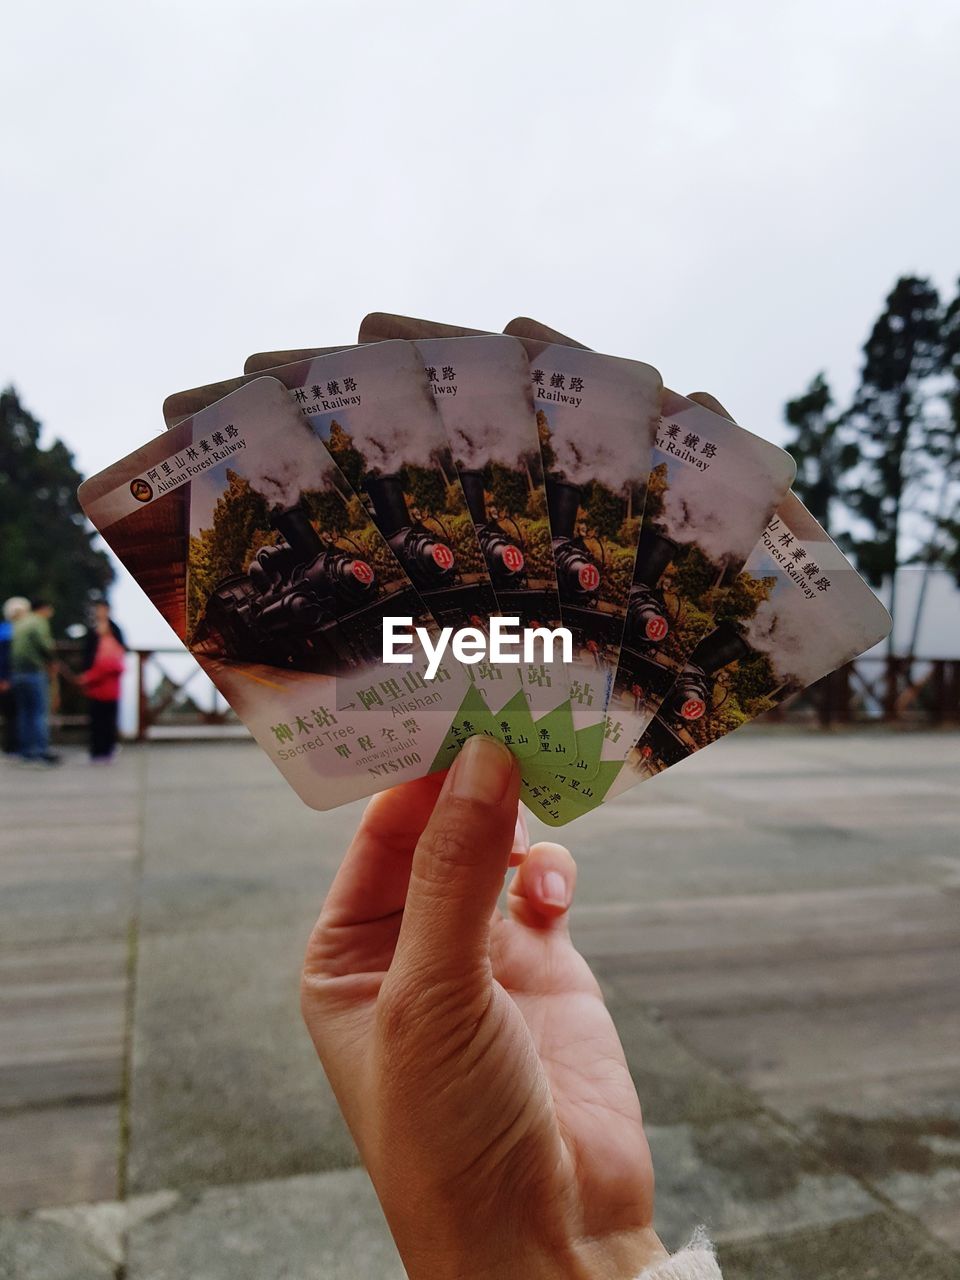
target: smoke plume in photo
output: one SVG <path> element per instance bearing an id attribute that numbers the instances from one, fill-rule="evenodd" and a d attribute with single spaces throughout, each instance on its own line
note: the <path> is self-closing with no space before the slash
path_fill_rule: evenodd
<path id="1" fill-rule="evenodd" d="M 339 478 L 339 469 L 304 417 L 294 406 L 283 388 L 277 388 L 281 395 L 269 396 L 277 402 L 270 405 L 269 429 L 264 429 L 262 420 L 241 433 L 246 446 L 195 478 L 191 487 L 191 533 L 212 525 L 214 508 L 226 485 L 226 471 L 231 470 L 243 477 L 274 506 L 287 507 L 297 502 L 304 491 L 323 491 Z M 227 400 L 195 417 L 193 435 L 195 441 L 226 425 L 234 410 Z"/>
<path id="2" fill-rule="evenodd" d="M 317 405 L 318 412 L 329 420 L 337 418 L 371 471 L 394 472 L 406 464 L 424 467 L 435 465 L 449 449 L 421 359 L 414 346 L 404 342 L 388 342 L 367 348 L 354 348 L 310 362 L 299 381 L 305 389 L 349 376 L 356 380 L 360 403 L 347 405 L 328 411 Z"/>
<path id="3" fill-rule="evenodd" d="M 424 429 L 425 424 L 419 423 L 412 427 L 410 422 L 399 417 L 387 419 L 381 414 L 375 420 L 356 412 L 335 415 L 351 439 L 353 445 L 362 456 L 368 470 L 376 472 L 393 472 L 408 464 L 423 467 L 435 466 L 447 447 L 438 418 L 435 430 Z"/>
<path id="4" fill-rule="evenodd" d="M 251 475 L 251 481 L 264 495 L 271 505 L 288 506 L 298 501 L 302 492 L 324 490 L 332 485 L 337 468 L 325 450 L 317 449 L 315 438 L 305 439 L 312 432 L 302 431 L 294 436 L 292 432 L 281 441 L 273 441 L 262 459 L 257 459 L 259 480 Z"/>
<path id="5" fill-rule="evenodd" d="M 770 600 L 761 603 L 755 615 L 745 623 L 745 638 L 754 649 L 768 657 L 780 683 L 791 681 L 806 686 L 830 670 L 837 662 L 837 643 L 832 630 L 823 625 L 823 613 L 813 600 L 808 600 L 798 586 L 784 579 L 778 586 Z"/>
<path id="6" fill-rule="evenodd" d="M 733 492 L 718 483 L 707 473 L 696 471 L 683 463 L 669 459 L 668 487 L 663 497 L 663 509 L 657 520 L 668 537 L 681 544 L 694 542 L 716 565 L 743 564 L 757 540 L 758 528 L 762 528 L 768 512 L 764 510 L 759 513 L 751 506 L 748 494 Z M 768 482 L 763 492 L 770 491 Z"/>
<path id="7" fill-rule="evenodd" d="M 465 469 L 481 469 L 492 461 L 514 469 L 522 463 L 522 456 L 517 449 L 517 433 L 504 418 L 486 418 L 480 423 L 469 410 L 461 414 L 461 422 L 457 421 L 458 414 L 450 405 L 444 404 L 444 420 L 450 441 L 453 457 L 456 463 Z"/>
<path id="8" fill-rule="evenodd" d="M 580 410 L 555 412 L 549 403 L 538 402 L 537 407 L 545 412 L 550 430 L 550 442 L 555 458 L 553 474 L 580 486 L 596 480 L 615 492 L 645 484 L 649 473 L 649 453 L 642 441 L 642 425 L 626 419 L 620 415 L 588 410 L 584 405 Z"/>
<path id="9" fill-rule="evenodd" d="M 761 604 L 753 618 L 745 626 L 745 637 L 754 648 L 767 656 L 781 681 L 793 679 L 806 686 L 874 645 L 888 631 L 888 619 L 885 611 L 871 591 L 851 566 L 839 567 L 821 543 L 832 586 L 808 599 L 799 586 L 785 577 L 782 570 L 759 567 L 751 571 L 758 573 L 777 571 L 781 577 L 771 599 Z M 812 560 L 817 560 L 817 545 L 808 543 Z"/>

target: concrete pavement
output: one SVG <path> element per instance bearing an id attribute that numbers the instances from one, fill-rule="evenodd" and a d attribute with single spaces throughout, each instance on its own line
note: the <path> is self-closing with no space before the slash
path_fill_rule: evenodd
<path id="1" fill-rule="evenodd" d="M 602 981 L 643 1101 L 658 1175 L 658 1228 L 672 1247 L 702 1220 L 718 1242 L 727 1280 L 960 1277 L 960 735 L 821 734 L 761 729 L 743 732 L 567 830 L 581 869 L 573 935 Z M 382 1279 L 403 1274 L 354 1150 L 299 1022 L 296 984 L 304 940 L 358 813 L 356 805 L 321 816 L 303 808 L 249 743 L 196 744 L 127 749 L 114 769 L 90 768 L 76 755 L 54 773 L 0 765 L 0 1276 L 28 1280 L 271 1280 Z"/>

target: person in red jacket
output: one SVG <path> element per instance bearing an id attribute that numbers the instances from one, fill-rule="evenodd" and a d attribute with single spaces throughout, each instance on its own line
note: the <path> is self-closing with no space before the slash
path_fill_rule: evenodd
<path id="1" fill-rule="evenodd" d="M 110 617 L 109 604 L 99 601 L 94 607 L 94 624 L 89 635 L 83 670 L 77 680 L 89 699 L 89 725 L 90 757 L 93 762 L 108 763 L 112 760 L 116 747 L 118 732 L 118 713 L 121 677 L 125 666 L 125 648 L 122 632 Z"/>

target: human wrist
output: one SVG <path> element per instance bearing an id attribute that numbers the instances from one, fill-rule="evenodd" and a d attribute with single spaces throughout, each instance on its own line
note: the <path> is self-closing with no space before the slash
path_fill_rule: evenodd
<path id="1" fill-rule="evenodd" d="M 411 1258 L 401 1249 L 408 1280 L 635 1280 L 642 1272 L 669 1259 L 670 1255 L 652 1228 L 643 1228 L 541 1248 L 530 1242 L 516 1242 L 514 1248 L 497 1248 L 493 1256 L 481 1257 L 477 1251 L 446 1250 L 440 1245 L 426 1253 Z"/>
<path id="2" fill-rule="evenodd" d="M 579 1279 L 581 1274 L 585 1280 L 633 1280 L 647 1269 L 667 1260 L 670 1255 L 651 1226 L 607 1235 L 601 1239 L 581 1242 L 578 1252 L 584 1265 L 583 1273 L 573 1273 Z"/>

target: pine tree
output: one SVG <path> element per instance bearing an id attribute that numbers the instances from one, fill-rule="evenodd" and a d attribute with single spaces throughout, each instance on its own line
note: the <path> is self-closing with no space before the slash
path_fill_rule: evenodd
<path id="1" fill-rule="evenodd" d="M 446 486 L 440 472 L 434 467 L 425 467 L 410 464 L 405 468 L 404 487 L 409 497 L 410 502 L 418 508 L 422 517 L 444 510 L 446 495 Z M 460 492 L 458 506 L 463 507 L 462 491 Z"/>
<path id="2" fill-rule="evenodd" d="M 796 433 L 786 447 L 797 463 L 797 474 L 793 489 L 826 531 L 830 532 L 834 507 L 842 497 L 844 477 L 857 462 L 857 446 L 842 435 L 843 415 L 833 413 L 833 396 L 824 374 L 819 372 L 802 394 L 785 405 L 785 419 Z"/>
<path id="3" fill-rule="evenodd" d="M 614 492 L 599 480 L 592 480 L 585 490 L 581 503 L 590 530 L 598 537 L 608 540 L 614 539 L 623 521 L 625 505 L 622 497 Z"/>
<path id="4" fill-rule="evenodd" d="M 860 381 L 849 417 L 861 450 L 858 474 L 846 492 L 846 502 L 868 531 L 851 539 L 861 569 L 874 583 L 891 580 L 891 613 L 896 609 L 896 570 L 902 561 L 903 516 L 930 473 L 930 428 L 928 412 L 932 381 L 940 370 L 942 357 L 940 300 L 936 289 L 925 279 L 905 276 L 897 282 L 865 345 Z"/>
<path id="5" fill-rule="evenodd" d="M 527 502 L 529 490 L 526 478 L 522 472 L 494 461 L 488 468 L 488 480 L 486 486 L 491 495 L 492 500 L 502 514 L 515 514 L 524 510 Z"/>
<path id="6" fill-rule="evenodd" d="M 226 469 L 227 486 L 216 502 L 211 526 L 190 537 L 188 587 L 188 625 L 191 638 L 204 611 L 211 591 L 222 579 L 245 571 L 254 553 L 264 542 L 263 532 L 270 528 L 268 503 L 263 495 L 252 487 L 247 479 L 231 469 Z"/>
<path id="7" fill-rule="evenodd" d="M 555 455 L 551 441 L 551 434 L 548 417 L 543 409 L 537 409 L 536 419 L 541 452 L 542 464 L 545 472 L 551 472 L 555 467 Z"/>
<path id="8" fill-rule="evenodd" d="M 934 530 L 930 559 L 953 573 L 960 585 L 960 477 L 960 280 L 956 294 L 944 313 L 942 330 L 944 371 L 947 377 L 941 428 L 931 434 L 930 449 L 942 470 L 934 511 Z"/>
<path id="9" fill-rule="evenodd" d="M 335 419 L 331 422 L 327 446 L 329 451 L 354 490 L 359 490 L 362 486 L 364 467 L 362 455 L 353 445 L 352 438 L 339 422 Z"/>
<path id="10" fill-rule="evenodd" d="M 304 491 L 301 499 L 320 532 L 328 538 L 337 536 L 349 527 L 350 513 L 341 496 L 334 488 L 323 491 Z"/>
<path id="11" fill-rule="evenodd" d="M 913 657 L 918 644 L 931 572 L 937 566 L 948 569 L 960 586 L 960 515 L 958 511 L 958 491 L 960 487 L 960 281 L 958 292 L 943 314 L 941 329 L 941 367 L 944 377 L 944 386 L 939 408 L 931 417 L 925 437 L 925 448 L 940 476 L 934 481 L 928 536 L 914 559 L 924 566 L 909 640 L 908 655 Z"/>
<path id="12" fill-rule="evenodd" d="M 664 506 L 664 497 L 669 487 L 667 463 L 660 463 L 652 470 L 648 479 L 643 517 L 644 523 L 655 523 L 662 514 Z"/>
<path id="13" fill-rule="evenodd" d="M 55 606 L 54 628 L 60 633 L 71 625 L 85 622 L 89 602 L 106 590 L 114 576 L 108 555 L 92 546 L 95 535 L 88 527 L 75 495 L 83 476 L 75 467 L 72 452 L 58 439 L 45 449 L 40 442 L 41 424 L 22 404 L 12 386 L 0 393 L 0 601 L 11 595 L 48 598 Z"/>

